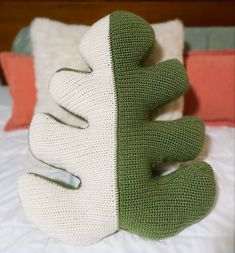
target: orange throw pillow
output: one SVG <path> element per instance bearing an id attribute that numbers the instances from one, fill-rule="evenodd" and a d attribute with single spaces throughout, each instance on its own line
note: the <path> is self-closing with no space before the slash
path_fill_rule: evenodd
<path id="1" fill-rule="evenodd" d="M 18 129 L 25 128 L 29 127 L 33 114 L 36 100 L 35 75 L 33 65 L 33 57 L 16 54 L 14 53 L 5 52 L 0 54 L 0 59 L 2 67 L 7 83 L 9 86 L 10 91 L 13 101 L 12 114 L 5 127 L 4 130 L 8 131 Z"/>
<path id="2" fill-rule="evenodd" d="M 224 50 L 222 51 L 194 51 L 186 54 L 185 63 L 191 86 L 190 90 L 185 94 L 185 106 L 184 115 L 196 115 L 203 119 L 207 125 L 221 126 L 223 125 L 235 127 L 235 50 Z"/>

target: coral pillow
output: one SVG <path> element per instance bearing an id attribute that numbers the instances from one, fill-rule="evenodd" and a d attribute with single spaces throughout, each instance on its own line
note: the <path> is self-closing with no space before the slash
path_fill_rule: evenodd
<path id="1" fill-rule="evenodd" d="M 187 71 L 190 79 L 191 89 L 186 93 L 185 100 L 185 109 L 184 113 L 188 115 L 196 115 L 203 119 L 208 125 L 215 125 L 219 126 L 224 125 L 231 126 L 235 126 L 235 50 L 223 51 L 196 51 L 187 53 L 185 61 Z"/>
<path id="2" fill-rule="evenodd" d="M 12 113 L 11 117 L 8 121 L 4 129 L 7 131 L 23 128 L 27 128 L 31 121 L 33 114 L 36 101 L 35 77 L 34 73 L 33 62 L 33 58 L 30 56 L 25 56 L 13 53 L 5 52 L 0 54 L 0 59 L 4 74 L 8 84 L 13 101 Z"/>

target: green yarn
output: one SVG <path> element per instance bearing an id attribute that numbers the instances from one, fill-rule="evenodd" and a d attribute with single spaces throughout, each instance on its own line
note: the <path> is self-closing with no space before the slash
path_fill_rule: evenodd
<path id="1" fill-rule="evenodd" d="M 152 166 L 157 170 L 166 162 L 177 161 L 181 162 L 194 159 L 201 151 L 204 141 L 204 126 L 201 120 L 194 117 L 187 117 L 177 120 L 152 122 L 148 120 L 148 114 L 155 107 L 159 108 L 183 94 L 188 86 L 188 80 L 182 64 L 176 60 L 169 60 L 148 68 L 142 67 L 142 63 L 151 50 L 154 40 L 154 33 L 151 27 L 142 18 L 127 12 L 113 12 L 110 17 L 110 38 L 114 76 L 116 88 L 118 117 L 117 122 L 117 181 L 119 208 L 119 225 L 121 229 L 127 230 L 148 238 L 159 239 L 171 236 L 201 219 L 208 213 L 214 203 L 216 190 L 213 172 L 211 168 L 207 163 L 198 161 L 182 167 L 169 175 L 152 177 Z"/>

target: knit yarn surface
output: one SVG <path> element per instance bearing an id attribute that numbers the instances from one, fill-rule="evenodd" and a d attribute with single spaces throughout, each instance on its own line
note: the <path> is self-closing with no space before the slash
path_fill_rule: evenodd
<path id="1" fill-rule="evenodd" d="M 182 95 L 188 87 L 188 78 L 181 63 L 173 59 L 145 68 L 143 63 L 151 51 L 155 39 L 153 29 L 142 18 L 128 12 L 116 11 L 98 21 L 88 30 L 80 45 L 81 53 L 90 67 L 91 72 L 81 72 L 75 69 L 65 68 L 58 70 L 50 80 L 49 90 L 55 102 L 73 115 L 82 117 L 88 121 L 89 127 L 84 130 L 67 124 L 47 113 L 39 113 L 34 116 L 30 128 L 29 141 L 32 154 L 39 160 L 50 165 L 67 171 L 81 180 L 81 184 L 76 188 L 55 180 L 32 173 L 20 177 L 18 183 L 18 191 L 24 209 L 28 217 L 43 230 L 53 236 L 73 245 L 89 245 L 121 229 L 129 231 L 150 239 L 162 239 L 176 234 L 190 225 L 200 220 L 209 213 L 215 201 L 216 189 L 214 175 L 210 165 L 202 161 L 190 161 L 197 157 L 204 145 L 204 124 L 195 117 L 186 117 L 171 121 L 151 121 L 149 115 L 153 109 L 159 108 Z M 187 162 L 175 171 L 166 175 L 161 175 L 162 166 L 170 162 Z"/>

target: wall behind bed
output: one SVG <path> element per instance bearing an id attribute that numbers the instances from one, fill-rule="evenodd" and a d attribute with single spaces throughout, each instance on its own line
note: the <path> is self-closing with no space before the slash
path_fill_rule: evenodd
<path id="1" fill-rule="evenodd" d="M 68 23 L 92 24 L 94 22 L 98 19 L 114 10 L 128 10 L 136 13 L 142 16 L 151 23 L 160 22 L 171 19 L 178 18 L 182 20 L 186 26 L 235 26 L 235 17 L 234 13 L 235 7 L 235 1 L 227 0 L 213 1 L 209 0 L 199 1 L 178 1 L 174 0 L 162 1 L 134 1 L 92 0 L 85 1 L 77 0 L 19 0 L 0 0 L 0 51 L 9 51 L 11 48 L 11 44 L 16 34 L 19 30 L 21 28 L 28 25 L 34 17 L 40 16 L 62 21 Z"/>

